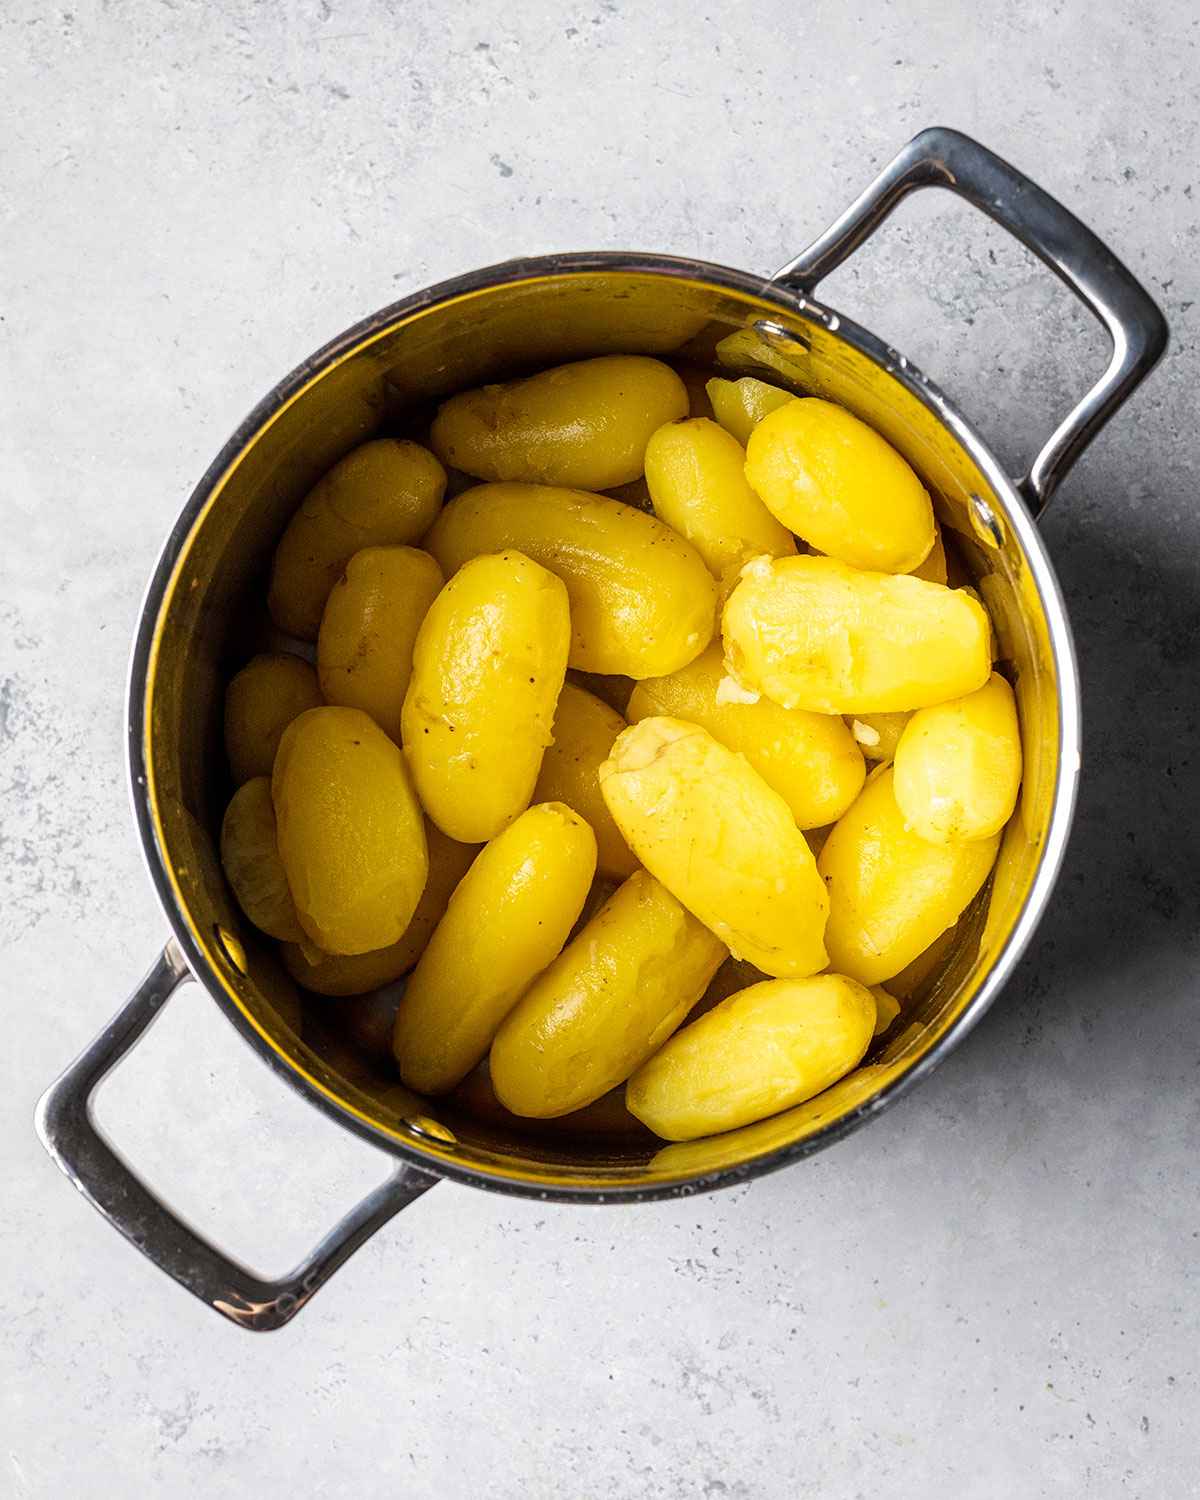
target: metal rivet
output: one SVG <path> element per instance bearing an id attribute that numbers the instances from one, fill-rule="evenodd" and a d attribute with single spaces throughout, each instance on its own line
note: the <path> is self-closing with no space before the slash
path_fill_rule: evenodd
<path id="1" fill-rule="evenodd" d="M 1005 536 L 1002 523 L 989 503 L 981 495 L 973 494 L 969 498 L 968 507 L 973 529 L 981 541 L 989 547 L 1003 548 L 1005 544 Z"/>
<path id="2" fill-rule="evenodd" d="M 810 341 L 801 333 L 787 328 L 780 324 L 770 320 L 757 320 L 754 325 L 754 330 L 769 347 L 792 354 L 798 348 L 806 353 L 811 348 Z"/>
<path id="3" fill-rule="evenodd" d="M 214 924 L 214 933 L 217 945 L 223 957 L 241 976 L 247 976 L 249 971 L 248 959 L 244 946 L 238 937 L 220 924 Z"/>
<path id="4" fill-rule="evenodd" d="M 447 1127 L 429 1117 L 422 1115 L 408 1116 L 404 1122 L 414 1134 L 421 1135 L 452 1145 L 457 1144 L 457 1138 L 451 1130 Z"/>

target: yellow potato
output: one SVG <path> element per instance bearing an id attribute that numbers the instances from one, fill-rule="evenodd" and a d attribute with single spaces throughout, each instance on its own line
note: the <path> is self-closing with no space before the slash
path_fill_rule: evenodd
<path id="1" fill-rule="evenodd" d="M 698 418 L 664 425 L 651 438 L 645 454 L 646 478 L 655 514 L 694 546 L 716 579 L 731 588 L 739 568 L 757 555 L 786 556 L 796 553 L 795 539 L 770 513 L 744 479 L 745 452 L 739 443 L 715 422 Z"/>
<path id="2" fill-rule="evenodd" d="M 792 393 L 752 377 L 744 377 L 735 381 L 716 377 L 708 381 L 706 387 L 716 421 L 744 447 L 758 423 L 773 410 L 796 398 Z"/>
<path id="3" fill-rule="evenodd" d="M 705 729 L 672 717 L 646 718 L 620 735 L 600 771 L 601 789 L 619 827 L 640 862 L 731 950 L 775 977 L 802 977 L 824 968 L 827 958 L 822 938 L 829 903 L 811 852 L 787 805 L 745 758 L 720 745 Z"/>
<path id="4" fill-rule="evenodd" d="M 829 916 L 825 939 L 832 967 L 868 985 L 881 983 L 900 973 L 955 922 L 986 881 L 999 847 L 999 836 L 955 844 L 932 844 L 908 828 L 894 796 L 894 768 L 882 766 L 869 778 L 858 800 L 836 825 L 823 848 L 817 864 L 829 892 Z"/>
<path id="5" fill-rule="evenodd" d="M 1020 785 L 1022 757 L 1016 707 L 1011 686 L 994 672 L 987 683 L 972 694 L 914 713 L 902 735 L 895 756 L 894 797 L 908 825 L 923 838 L 935 843 L 986 838 L 1000 831 L 1013 813 Z"/>
<path id="6" fill-rule="evenodd" d="M 623 1087 L 618 1087 L 582 1109 L 531 1125 L 529 1120 L 515 1115 L 501 1104 L 495 1093 L 487 1064 L 483 1063 L 469 1074 L 451 1095 L 451 1102 L 475 1117 L 508 1129 L 541 1134 L 547 1131 L 559 1136 L 569 1135 L 598 1137 L 631 1136 L 645 1138 L 645 1129 L 626 1110 Z"/>
<path id="7" fill-rule="evenodd" d="M 885 763 L 894 760 L 896 749 L 905 727 L 912 716 L 910 711 L 889 713 L 861 714 L 848 717 L 846 721 L 853 737 L 865 757 L 872 762 Z"/>
<path id="8" fill-rule="evenodd" d="M 979 602 L 968 594 L 909 576 L 860 571 L 832 558 L 806 555 L 776 560 L 760 559 L 748 565 L 725 606 L 723 621 L 726 666 L 738 683 L 790 708 L 855 716 L 920 708 L 974 691 L 988 679 L 991 668 L 989 619 Z"/>
<path id="9" fill-rule="evenodd" d="M 353 450 L 315 485 L 290 521 L 275 551 L 268 600 L 271 616 L 281 629 L 304 640 L 316 640 L 326 599 L 350 558 L 364 547 L 407 544 L 418 540 L 432 523 L 440 507 L 446 484 L 446 473 L 434 455 L 414 442 L 389 439 L 376 439 Z"/>
<path id="10" fill-rule="evenodd" d="M 636 871 L 534 983 L 500 1026 L 491 1050 L 490 1071 L 497 1098 L 514 1115 L 553 1119 L 589 1104 L 626 1079 L 682 1022 L 727 954 L 722 944 L 645 871 Z"/>
<path id="11" fill-rule="evenodd" d="M 619 675 L 609 675 L 568 669 L 567 680 L 591 693 L 623 716 L 635 684 L 632 678 Z"/>
<path id="12" fill-rule="evenodd" d="M 396 1018 L 392 1046 L 404 1084 L 421 1092 L 438 1095 L 453 1088 L 483 1059 L 501 1022 L 540 972 L 557 956 L 583 906 L 596 866 L 596 841 L 588 824 L 564 804 L 551 802 L 530 807 L 482 850 L 451 898 L 446 911 L 407 984 Z"/>
<path id="13" fill-rule="evenodd" d="M 558 578 L 518 551 L 474 558 L 455 573 L 433 602 L 419 630 L 413 656 L 413 670 L 402 713 L 403 745 L 421 802 L 431 819 L 451 837 L 470 844 L 493 838 L 528 806 L 534 790 L 564 677 L 570 634 L 567 592 Z"/>
<path id="14" fill-rule="evenodd" d="M 913 576 L 944 585 L 948 584 L 948 574 L 947 557 L 941 530 L 935 519 L 935 532 L 933 546 L 923 561 L 915 568 L 910 570 Z"/>
<path id="15" fill-rule="evenodd" d="M 636 685 L 628 703 L 627 717 L 631 723 L 653 716 L 669 716 L 699 725 L 727 748 L 743 755 L 760 775 L 785 800 L 800 829 L 816 828 L 837 820 L 860 792 L 865 776 L 863 756 L 842 719 L 837 716 L 785 709 L 766 698 L 750 703 L 729 700 L 720 688 L 725 676 L 720 643 L 713 643 L 698 659 L 669 676 L 646 680 Z"/>
<path id="16" fill-rule="evenodd" d="M 478 852 L 477 846 L 462 844 L 445 836 L 430 820 L 425 821 L 429 871 L 423 893 L 400 940 L 383 948 L 356 955 L 323 954 L 309 944 L 288 943 L 282 948 L 284 962 L 293 979 L 309 990 L 335 997 L 360 995 L 394 982 L 417 963 L 445 910 L 451 895 Z"/>
<path id="17" fill-rule="evenodd" d="M 329 954 L 358 954 L 385 947 L 401 938 L 415 910 L 428 877 L 428 854 L 421 813 L 401 751 L 364 711 L 328 706 L 306 711 L 285 730 L 273 770 L 272 793 L 277 821 L 279 851 L 302 929 L 313 944 Z"/>
<path id="18" fill-rule="evenodd" d="M 876 1002 L 876 1017 L 873 1035 L 878 1036 L 886 1032 L 897 1018 L 902 1008 L 900 1002 L 882 986 L 872 985 L 869 989 Z"/>
<path id="19" fill-rule="evenodd" d="M 316 672 L 309 663 L 290 653 L 258 654 L 230 680 L 226 690 L 224 714 L 225 746 L 234 782 L 240 785 L 258 776 L 270 776 L 283 730 L 300 714 L 323 703 Z"/>
<path id="20" fill-rule="evenodd" d="M 518 481 L 601 491 L 641 476 L 646 445 L 657 426 L 688 415 L 688 393 L 679 376 L 661 361 L 640 356 L 612 355 L 565 364 L 523 379 L 463 392 L 442 403 L 431 429 L 431 446 L 443 461 L 487 481 Z"/>
<path id="21" fill-rule="evenodd" d="M 677 1034 L 630 1078 L 626 1091 L 627 1109 L 660 1137 L 674 1141 L 692 1140 L 758 1121 L 815 1096 L 850 1072 L 864 1056 L 873 1034 L 877 1011 L 873 994 L 853 980 L 834 973 L 799 979 L 772 979 L 737 992 Z"/>
<path id="22" fill-rule="evenodd" d="M 883 437 L 843 407 L 811 396 L 790 401 L 765 416 L 748 438 L 745 477 L 777 519 L 820 552 L 858 568 L 905 574 L 922 562 L 933 547 L 935 526 L 930 497 L 911 467 Z"/>
<path id="23" fill-rule="evenodd" d="M 597 870 L 603 875 L 621 880 L 632 873 L 637 863 L 613 820 L 601 793 L 598 774 L 601 763 L 607 758 L 617 735 L 627 727 L 625 719 L 600 698 L 566 681 L 559 697 L 553 725 L 553 743 L 546 749 L 533 798 L 535 802 L 563 802 L 587 821 L 595 835 L 597 846 Z"/>
<path id="24" fill-rule="evenodd" d="M 220 856 L 225 875 L 244 914 L 258 929 L 280 940 L 297 941 L 303 936 L 278 850 L 276 823 L 269 776 L 258 776 L 244 783 L 234 795 L 224 815 L 220 837 Z"/>
<path id="25" fill-rule="evenodd" d="M 429 554 L 411 547 L 369 547 L 353 555 L 329 596 L 322 617 L 318 641 L 318 671 L 321 690 L 328 703 L 364 709 L 394 741 L 400 739 L 401 709 L 412 671 L 412 653 L 419 625 L 444 582 L 440 567 Z"/>
<path id="26" fill-rule="evenodd" d="M 572 637 L 569 665 L 585 671 L 641 678 L 674 671 L 694 658 L 711 640 L 715 625 L 717 587 L 696 550 L 658 520 L 616 500 L 569 489 L 520 484 L 479 485 L 448 504 L 424 542 L 448 577 L 471 557 L 516 547 L 563 579 L 570 600 Z"/>

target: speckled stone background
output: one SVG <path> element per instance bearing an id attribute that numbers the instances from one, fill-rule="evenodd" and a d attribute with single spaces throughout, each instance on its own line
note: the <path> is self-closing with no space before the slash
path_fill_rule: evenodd
<path id="1" fill-rule="evenodd" d="M 660 1497 L 1172 1497 L 1198 1494 L 1198 1107 L 1200 503 L 1197 464 L 1200 17 L 1190 1 L 849 4 L 479 1 L 470 5 L 7 0 L 0 13 L 0 924 L 8 1015 L 0 1057 L 0 1494 L 229 1500 L 404 1495 L 490 1500 Z M 729 1194 L 627 1210 L 549 1208 L 443 1185 L 377 1236 L 288 1330 L 256 1339 L 223 1324 L 142 1260 L 75 1195 L 34 1141 L 34 1098 L 115 1008 L 165 936 L 130 824 L 122 758 L 122 686 L 140 595 L 161 541 L 192 485 L 237 421 L 286 369 L 351 321 L 421 284 L 523 251 L 594 247 L 665 249 L 768 272 L 802 247 L 910 134 L 928 123 L 957 124 L 1009 156 L 1093 223 L 1161 299 L 1174 335 L 1164 366 L 1068 479 L 1045 525 L 1074 617 L 1086 688 L 1086 781 L 1066 873 L 1038 940 L 991 1016 L 936 1076 L 876 1126 L 806 1165 Z M 266 1270 L 281 1269 L 386 1169 L 384 1159 L 319 1118 L 269 1074 L 194 986 L 105 1090 L 99 1113 L 144 1173 L 221 1241 Z M 944 195 L 924 195 L 824 290 L 951 387 L 1015 471 L 1101 365 L 1102 337 L 1061 286 L 1001 234 Z"/>

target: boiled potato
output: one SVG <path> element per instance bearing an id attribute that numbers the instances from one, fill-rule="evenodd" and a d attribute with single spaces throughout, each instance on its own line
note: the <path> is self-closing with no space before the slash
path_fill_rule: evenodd
<path id="1" fill-rule="evenodd" d="M 646 479 L 655 514 L 696 548 L 716 580 L 732 588 L 739 568 L 756 555 L 786 556 L 796 553 L 795 539 L 771 514 L 744 478 L 745 449 L 716 422 L 698 418 L 664 425 L 652 435 L 645 454 Z"/>
<path id="2" fill-rule="evenodd" d="M 316 640 L 326 600 L 350 558 L 366 546 L 402 545 L 417 541 L 432 523 L 441 505 L 447 474 L 432 453 L 415 443 L 386 438 L 373 440 L 353 450 L 316 484 L 293 516 L 278 545 L 273 560 L 268 601 L 272 617 L 281 629 L 304 640 Z"/>
<path id="3" fill-rule="evenodd" d="M 535 802 L 563 802 L 586 820 L 595 834 L 597 845 L 597 869 L 602 875 L 621 880 L 633 872 L 637 863 L 622 837 L 603 798 L 598 775 L 600 765 L 609 756 L 615 737 L 627 727 L 626 720 L 603 700 L 567 681 L 560 694 L 553 723 L 553 743 L 546 748 L 533 798 Z"/>
<path id="4" fill-rule="evenodd" d="M 244 783 L 235 794 L 226 811 L 221 827 L 220 856 L 225 875 L 244 914 L 257 928 L 271 936 L 284 941 L 299 941 L 303 935 L 278 851 L 276 821 L 271 795 L 270 777 L 260 775 Z"/>
<path id="5" fill-rule="evenodd" d="M 452 896 L 445 912 L 408 982 L 397 1013 L 392 1045 L 403 1082 L 422 1093 L 436 1094 L 451 1090 L 481 1061 L 506 1014 L 563 946 L 588 893 L 596 865 L 596 842 L 589 824 L 562 803 L 549 802 L 530 807 L 483 849 Z"/>
<path id="6" fill-rule="evenodd" d="M 724 608 L 723 625 L 726 664 L 736 682 L 787 707 L 819 712 L 858 715 L 920 708 L 974 691 L 987 681 L 991 668 L 989 619 L 979 602 L 968 594 L 908 576 L 861 571 L 831 557 L 805 556 L 772 560 L 761 558 L 748 565 Z"/>
<path id="7" fill-rule="evenodd" d="M 948 585 L 948 571 L 947 556 L 940 526 L 934 521 L 935 532 L 933 545 L 926 557 L 916 568 L 910 570 L 913 576 L 943 585 Z"/>
<path id="8" fill-rule="evenodd" d="M 792 393 L 752 377 L 744 377 L 735 381 L 722 378 L 708 380 L 706 388 L 716 421 L 744 448 L 756 426 L 766 415 L 795 398 Z"/>
<path id="9" fill-rule="evenodd" d="M 323 703 L 316 672 L 309 663 L 287 652 L 256 655 L 227 685 L 224 710 L 224 734 L 226 751 L 233 779 L 240 785 L 258 776 L 270 776 L 283 731 L 300 714 Z"/>
<path id="10" fill-rule="evenodd" d="M 673 718 L 654 716 L 620 734 L 599 774 L 605 799 L 629 846 L 648 870 L 739 957 L 776 977 L 802 977 L 824 968 L 827 958 L 822 938 L 829 903 L 812 854 L 786 803 L 744 758 L 721 745 L 702 727 Z"/>
<path id="11" fill-rule="evenodd" d="M 626 1079 L 682 1022 L 727 954 L 722 944 L 646 871 L 636 871 L 534 983 L 500 1026 L 490 1053 L 491 1078 L 498 1099 L 515 1115 L 549 1119 L 584 1107 Z"/>
<path id="12" fill-rule="evenodd" d="M 324 996 L 358 996 L 394 982 L 415 966 L 445 910 L 451 895 L 478 852 L 477 846 L 462 844 L 445 836 L 429 819 L 425 823 L 429 868 L 425 887 L 406 929 L 398 941 L 383 948 L 353 955 L 324 954 L 309 944 L 288 943 L 283 948 L 283 960 L 294 981 Z"/>
<path id="13" fill-rule="evenodd" d="M 322 617 L 318 639 L 318 672 L 321 689 L 327 703 L 364 709 L 395 740 L 400 741 L 401 709 L 412 671 L 412 653 L 419 625 L 445 581 L 440 568 L 430 555 L 413 547 L 369 547 L 353 555 L 329 596 Z"/>
<path id="14" fill-rule="evenodd" d="M 836 973 L 798 979 L 771 979 L 738 992 L 677 1033 L 629 1079 L 625 1097 L 630 1112 L 664 1140 L 686 1141 L 736 1128 L 768 1117 L 822 1092 L 856 1067 L 870 1044 L 877 1017 L 875 997 L 859 983 Z"/>
<path id="15" fill-rule="evenodd" d="M 999 836 L 951 844 L 933 844 L 909 828 L 894 795 L 894 769 L 888 765 L 872 773 L 857 801 L 832 830 L 817 863 L 828 890 L 829 915 L 825 939 L 832 968 L 867 985 L 880 984 L 898 974 L 959 917 L 986 881 L 999 847 Z"/>
<path id="16" fill-rule="evenodd" d="M 565 364 L 521 380 L 483 386 L 451 397 L 439 409 L 431 431 L 431 445 L 443 461 L 487 481 L 515 481 L 601 490 L 632 481 L 641 475 L 647 442 L 657 426 L 688 415 L 688 393 L 679 376 L 661 361 L 640 356 L 612 355 Z"/>
<path id="17" fill-rule="evenodd" d="M 766 415 L 753 431 L 747 443 L 746 479 L 777 519 L 820 552 L 858 568 L 905 574 L 922 563 L 934 544 L 935 526 L 930 497 L 911 467 L 884 438 L 844 408 L 823 399 L 810 397 L 793 399 Z"/>
<path id="18" fill-rule="evenodd" d="M 422 816 L 401 751 L 367 714 L 357 709 L 328 706 L 307 710 L 286 729 L 277 754 L 272 779 L 272 794 L 277 821 L 279 851 L 302 929 L 315 947 L 332 954 L 367 953 L 398 941 L 408 925 L 427 881 L 428 856 Z"/>
<path id="19" fill-rule="evenodd" d="M 866 776 L 863 756 L 842 719 L 836 716 L 785 709 L 764 697 L 749 703 L 730 699 L 723 694 L 724 668 L 720 643 L 713 643 L 699 658 L 671 675 L 638 682 L 628 702 L 627 716 L 631 723 L 663 714 L 699 725 L 726 747 L 744 756 L 764 780 L 785 800 L 800 829 L 816 828 L 835 821 L 856 798 Z"/>
<path id="20" fill-rule="evenodd" d="M 495 836 L 528 806 L 536 783 L 565 673 L 570 634 L 567 593 L 561 581 L 521 552 L 509 551 L 476 557 L 462 566 L 438 594 L 420 627 L 414 650 L 412 675 L 402 711 L 402 741 L 422 805 L 442 831 L 464 843 L 482 842 Z"/>
<path id="21" fill-rule="evenodd" d="M 488 484 L 468 491 L 447 506 L 424 542 L 449 577 L 470 557 L 514 547 L 561 577 L 570 599 L 572 634 L 570 666 L 586 671 L 640 678 L 672 672 L 694 658 L 711 640 L 715 624 L 717 587 L 697 551 L 659 520 L 612 499 L 575 490 L 523 484 Z"/>
<path id="22" fill-rule="evenodd" d="M 582 1109 L 531 1124 L 530 1120 L 515 1115 L 501 1104 L 494 1091 L 486 1061 L 470 1073 L 452 1094 L 451 1101 L 477 1119 L 481 1118 L 510 1130 L 519 1129 L 540 1134 L 546 1130 L 556 1136 L 627 1136 L 645 1137 L 645 1128 L 630 1115 L 625 1105 L 624 1088 L 619 1086 Z"/>
<path id="23" fill-rule="evenodd" d="M 908 825 L 923 838 L 936 843 L 987 838 L 1001 830 L 1013 812 L 1020 786 L 1022 759 L 1016 707 L 1012 689 L 1004 678 L 994 672 L 986 684 L 972 694 L 915 712 L 902 735 L 895 756 L 894 797 Z"/>
<path id="24" fill-rule="evenodd" d="M 869 987 L 876 1004 L 876 1017 L 873 1035 L 878 1036 L 886 1032 L 898 1017 L 902 1008 L 899 1000 L 881 986 L 873 985 Z"/>
<path id="25" fill-rule="evenodd" d="M 886 763 L 894 760 L 897 746 L 905 727 L 912 716 L 910 712 L 864 714 L 847 717 L 851 733 L 866 759 L 878 763 Z"/>

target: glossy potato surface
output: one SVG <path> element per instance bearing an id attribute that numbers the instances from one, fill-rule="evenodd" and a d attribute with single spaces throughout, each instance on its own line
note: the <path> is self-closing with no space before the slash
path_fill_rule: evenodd
<path id="1" fill-rule="evenodd" d="M 443 832 L 462 842 L 477 844 L 495 836 L 529 806 L 551 731 L 557 700 L 564 679 L 570 636 L 567 592 L 559 579 L 521 552 L 509 551 L 472 558 L 456 571 L 428 609 L 415 641 L 412 675 L 402 709 L 402 740 L 422 807 Z"/>
<path id="2" fill-rule="evenodd" d="M 753 1123 L 811 1098 L 839 1080 L 858 1064 L 870 1044 L 877 1017 L 876 1000 L 861 984 L 838 974 L 824 974 L 798 980 L 772 979 L 736 993 L 678 1032 L 629 1079 L 625 1097 L 630 1112 L 664 1140 L 687 1141 Z"/>
<path id="3" fill-rule="evenodd" d="M 744 758 L 721 745 L 702 727 L 671 717 L 652 717 L 634 725 L 619 737 L 599 774 L 604 796 L 621 832 L 641 863 L 729 948 L 732 954 L 777 977 L 802 977 L 823 968 L 828 960 L 822 940 L 828 903 L 810 848 L 783 799 Z"/>
<path id="4" fill-rule="evenodd" d="M 239 785 L 259 776 L 270 777 L 282 733 L 299 714 L 323 702 L 316 671 L 308 662 L 288 652 L 257 655 L 230 680 L 226 690 L 224 710 L 224 735 L 226 751 L 233 779 Z"/>
<path id="5" fill-rule="evenodd" d="M 553 1118 L 584 1107 L 626 1079 L 682 1022 L 727 954 L 724 946 L 648 873 L 638 870 L 623 884 L 535 982 L 501 1025 L 491 1049 L 490 1068 L 495 1094 L 509 1111 L 528 1118 Z"/>
<path id="6" fill-rule="evenodd" d="M 382 545 L 406 545 L 419 539 L 432 523 L 441 504 L 446 484 L 446 471 L 430 451 L 413 442 L 382 437 L 355 448 L 313 487 L 290 521 L 276 549 L 272 565 L 268 602 L 272 617 L 281 630 L 305 640 L 316 640 L 326 600 L 350 558 L 363 548 Z"/>
<path id="7" fill-rule="evenodd" d="M 270 777 L 260 775 L 244 783 L 234 795 L 223 818 L 220 839 L 221 865 L 242 911 L 257 928 L 271 936 L 284 941 L 297 941 L 303 936 L 278 850 L 276 820 L 271 795 Z"/>
<path id="8" fill-rule="evenodd" d="M 563 683 L 553 722 L 553 743 L 546 748 L 534 794 L 534 802 L 563 802 L 587 821 L 597 841 L 597 869 L 604 876 L 623 881 L 638 865 L 615 823 L 601 793 L 598 768 L 608 758 L 617 735 L 627 727 L 627 721 L 603 700 L 570 682 Z"/>
<path id="9" fill-rule="evenodd" d="M 437 1094 L 453 1089 L 484 1057 L 501 1022 L 540 972 L 556 957 L 581 911 L 596 867 L 596 842 L 588 823 L 563 804 L 551 802 L 530 807 L 482 850 L 457 889 L 407 984 L 396 1017 L 393 1048 L 403 1082 L 422 1093 Z"/>
<path id="10" fill-rule="evenodd" d="M 787 402 L 796 399 L 792 393 L 752 377 L 744 377 L 737 380 L 714 378 L 707 382 L 706 389 L 717 422 L 745 448 L 754 429 L 765 416 Z"/>
<path id="11" fill-rule="evenodd" d="M 688 393 L 680 377 L 661 361 L 640 356 L 609 355 L 562 365 L 519 380 L 485 386 L 450 397 L 439 409 L 431 431 L 431 445 L 444 462 L 484 480 L 528 482 L 600 491 L 632 481 L 641 476 L 647 441 L 659 425 L 688 415 Z"/>
<path id="12" fill-rule="evenodd" d="M 272 775 L 272 795 L 277 821 L 279 851 L 301 926 L 312 944 L 329 954 L 358 954 L 386 947 L 401 938 L 418 904 L 428 875 L 428 856 L 422 816 L 402 753 L 368 715 L 357 709 L 328 706 L 306 711 L 286 729 Z"/>
<path id="13" fill-rule="evenodd" d="M 830 557 L 804 556 L 773 560 L 761 559 L 749 564 L 724 607 L 723 628 L 726 666 L 737 681 L 787 707 L 857 716 L 919 708 L 972 692 L 986 682 L 991 670 L 990 623 L 982 605 L 968 593 L 909 576 L 858 570 Z"/>
<path id="14" fill-rule="evenodd" d="M 930 496 L 908 463 L 880 434 L 840 405 L 807 396 L 786 403 L 764 416 L 747 441 L 746 479 L 774 516 L 817 550 L 858 568 L 905 574 L 922 563 L 934 544 L 935 526 Z"/>
<path id="15" fill-rule="evenodd" d="M 486 484 L 469 490 L 447 505 L 424 542 L 449 577 L 471 557 L 508 548 L 519 549 L 562 579 L 570 600 L 572 637 L 569 664 L 579 670 L 639 678 L 671 672 L 693 659 L 711 640 L 715 626 L 717 586 L 697 551 L 659 520 L 619 501 L 577 490 L 525 484 Z"/>

